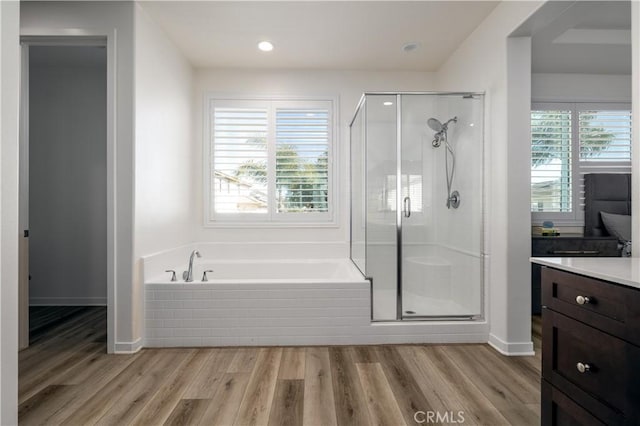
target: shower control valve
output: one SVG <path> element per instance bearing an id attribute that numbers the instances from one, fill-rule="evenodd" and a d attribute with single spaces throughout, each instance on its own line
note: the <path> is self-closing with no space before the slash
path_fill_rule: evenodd
<path id="1" fill-rule="evenodd" d="M 447 201 L 447 208 L 451 208 L 452 206 L 455 210 L 459 207 L 460 203 L 460 195 L 458 191 L 453 191 Z"/>

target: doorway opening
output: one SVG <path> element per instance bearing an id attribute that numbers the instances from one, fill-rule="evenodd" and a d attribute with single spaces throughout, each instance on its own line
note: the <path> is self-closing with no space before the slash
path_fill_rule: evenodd
<path id="1" fill-rule="evenodd" d="M 20 187 L 20 226 L 23 233 L 20 252 L 20 350 L 48 334 L 73 331 L 73 323 L 89 325 L 95 334 L 95 340 L 104 343 L 100 350 L 107 351 L 107 315 L 109 279 L 109 236 L 108 155 L 109 98 L 107 39 L 103 38 L 69 38 L 63 41 L 37 37 L 22 41 L 22 55 Z"/>

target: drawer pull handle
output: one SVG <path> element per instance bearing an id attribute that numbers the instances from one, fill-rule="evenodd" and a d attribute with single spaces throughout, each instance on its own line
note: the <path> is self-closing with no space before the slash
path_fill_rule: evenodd
<path id="1" fill-rule="evenodd" d="M 590 298 L 586 296 L 579 295 L 577 296 L 576 297 L 576 303 L 580 305 L 583 305 L 588 304 L 591 302 Z"/>
<path id="2" fill-rule="evenodd" d="M 591 369 L 590 365 L 580 362 L 579 361 L 576 365 L 577 370 L 581 373 L 585 373 L 590 371 Z"/>

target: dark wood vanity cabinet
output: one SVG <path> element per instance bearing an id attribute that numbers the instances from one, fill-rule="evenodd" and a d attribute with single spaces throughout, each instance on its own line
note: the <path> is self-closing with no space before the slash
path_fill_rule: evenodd
<path id="1" fill-rule="evenodd" d="M 550 236 L 546 237 L 538 236 L 532 236 L 531 247 L 532 257 L 621 257 L 621 252 L 617 238 L 611 237 L 582 237 L 560 236 Z M 538 315 L 541 314 L 541 265 L 534 263 L 531 270 L 532 314 Z"/>
<path id="2" fill-rule="evenodd" d="M 635 288 L 583 276 L 543 266 L 542 271 L 542 365 L 542 425 L 585 425 L 590 424 L 625 425 L 640 425 L 640 290 Z"/>

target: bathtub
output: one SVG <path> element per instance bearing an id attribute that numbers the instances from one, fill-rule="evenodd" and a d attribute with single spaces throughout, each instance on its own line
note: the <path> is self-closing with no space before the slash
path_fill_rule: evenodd
<path id="1" fill-rule="evenodd" d="M 234 284 L 251 283 L 308 282 L 363 282 L 363 277 L 348 260 L 327 260 L 323 259 L 315 260 L 297 260 L 267 259 L 259 260 L 251 259 L 239 260 L 211 261 L 204 259 L 195 264 L 193 271 L 194 280 L 191 284 L 197 284 L 201 282 L 205 269 L 214 271 L 207 273 L 208 282 L 218 284 L 230 283 Z M 171 273 L 166 273 L 152 280 L 153 282 L 170 284 Z M 179 282 L 183 282 L 182 272 L 188 268 L 186 266 L 176 268 L 176 274 Z"/>
<path id="2" fill-rule="evenodd" d="M 370 317 L 370 285 L 348 259 L 296 260 L 257 260 L 209 261 L 203 259 L 194 266 L 194 281 L 189 283 L 183 281 L 171 282 L 169 272 L 154 278 L 145 284 L 145 314 L 146 346 L 221 346 L 287 344 L 314 344 L 328 341 L 322 337 L 349 327 L 368 324 Z M 201 282 L 203 270 L 212 269 L 207 282 Z M 186 267 L 177 269 L 179 277 Z"/>
<path id="3" fill-rule="evenodd" d="M 225 250 L 215 246 L 203 247 L 201 243 L 198 248 L 204 257 L 194 263 L 194 282 L 187 283 L 181 280 L 186 264 L 170 263 L 178 259 L 184 261 L 193 247 L 180 248 L 175 254 L 165 254 L 143 258 L 144 290 L 144 347 L 286 346 L 415 343 L 435 343 L 486 342 L 488 338 L 488 325 L 484 322 L 470 322 L 466 324 L 459 321 L 434 323 L 410 322 L 372 323 L 371 318 L 371 285 L 348 258 L 288 259 L 264 258 L 278 252 L 274 250 L 256 250 L 256 256 L 244 259 L 221 258 Z M 231 245 L 228 256 L 252 252 L 249 245 L 246 250 Z M 180 281 L 170 282 L 171 273 L 165 273 L 164 269 L 175 269 Z M 203 271 L 212 269 L 207 282 L 201 281 Z M 304 256 L 305 250 L 301 247 L 298 256 Z"/>

